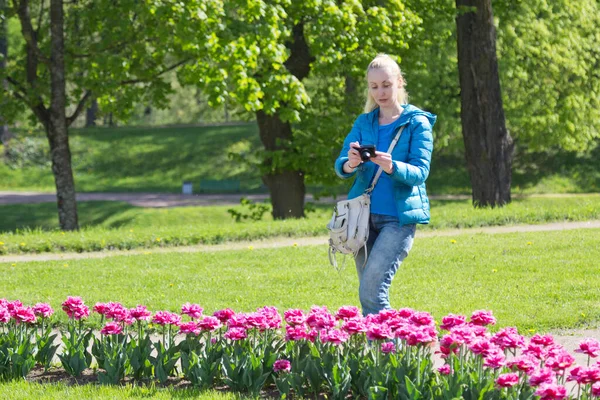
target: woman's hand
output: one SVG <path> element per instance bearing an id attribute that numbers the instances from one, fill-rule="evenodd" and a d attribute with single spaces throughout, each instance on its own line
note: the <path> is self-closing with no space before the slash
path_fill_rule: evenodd
<path id="1" fill-rule="evenodd" d="M 354 169 L 358 167 L 362 162 L 360 155 L 360 153 L 356 149 L 360 146 L 359 142 L 354 142 L 350 143 L 350 148 L 348 152 L 348 160 L 346 164 L 347 164 L 349 168 Z"/>
<path id="2" fill-rule="evenodd" d="M 371 161 L 379 166 L 383 169 L 383 171 L 389 174 L 393 171 L 393 164 L 391 154 L 385 152 L 377 151 L 375 153 L 375 157 L 370 158 Z"/>

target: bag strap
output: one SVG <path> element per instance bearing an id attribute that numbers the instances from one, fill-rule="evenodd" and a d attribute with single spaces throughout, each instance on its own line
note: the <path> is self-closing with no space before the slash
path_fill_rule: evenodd
<path id="1" fill-rule="evenodd" d="M 402 133 L 407 124 L 405 124 L 399 128 L 397 133 L 395 137 L 391 143 L 387 151 L 387 153 L 391 153 L 394 148 L 399 140 Z M 373 191 L 376 184 L 383 170 L 381 167 L 379 167 L 370 187 L 363 193 L 365 193 L 369 194 Z"/>

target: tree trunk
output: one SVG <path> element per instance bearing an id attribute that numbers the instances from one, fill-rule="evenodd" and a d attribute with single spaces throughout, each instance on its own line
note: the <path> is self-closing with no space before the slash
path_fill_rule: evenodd
<path id="1" fill-rule="evenodd" d="M 262 177 L 264 183 L 269 188 L 273 210 L 272 214 L 275 219 L 299 218 L 304 216 L 304 200 L 306 192 L 304 181 L 304 173 L 297 169 L 290 169 L 272 168 L 272 159 L 268 158 L 263 163 L 266 170 L 270 171 Z M 280 143 L 292 142 L 293 138 L 292 129 L 290 123 L 281 121 L 278 113 L 269 116 L 261 110 L 256 113 L 261 141 L 267 151 L 281 150 L 285 149 Z M 303 28 L 303 23 L 299 22 L 293 28 L 292 40 L 286 44 L 291 53 L 285 64 L 286 68 L 301 82 L 310 72 L 310 64 L 314 59 L 310 54 L 308 45 L 304 37 Z"/>
<path id="2" fill-rule="evenodd" d="M 98 103 L 96 98 L 94 98 L 91 103 L 90 107 L 87 108 L 86 113 L 86 120 L 85 127 L 87 128 L 96 126 L 96 122 L 98 109 Z"/>
<path id="3" fill-rule="evenodd" d="M 471 181 L 473 203 L 475 207 L 496 206 L 503 206 L 511 201 L 511 170 L 514 144 L 506 128 L 500 88 L 496 50 L 496 35 L 494 26 L 491 0 L 456 0 L 458 12 L 457 23 L 458 64 L 461 92 L 461 119 L 466 158 Z"/>
<path id="4" fill-rule="evenodd" d="M 78 219 L 74 180 L 71 165 L 71 155 L 69 145 L 66 112 L 66 94 L 64 52 L 64 21 L 63 0 L 51 0 L 50 8 L 51 28 L 51 54 L 50 63 L 51 85 L 51 99 L 49 117 L 49 123 L 45 126 L 50 146 L 52 162 L 52 169 L 55 179 L 60 228 L 64 230 L 78 230 Z"/>
<path id="5" fill-rule="evenodd" d="M 304 204 L 305 192 L 304 177 L 302 171 L 292 170 L 275 170 L 277 171 L 265 174 L 262 178 L 264 183 L 269 189 L 273 211 L 272 210 L 273 219 L 299 218 L 304 216 Z M 292 134 L 291 125 L 282 121 L 277 114 L 273 115 L 268 115 L 262 111 L 258 111 L 257 116 L 260 138 L 266 150 L 270 151 L 282 149 L 278 144 L 278 139 L 284 141 L 291 140 Z M 268 158 L 263 162 L 267 170 L 271 170 L 272 159 Z"/>
<path id="6" fill-rule="evenodd" d="M 8 40 L 7 42 L 8 34 L 7 29 L 6 18 L 1 18 L 0 21 L 0 69 L 6 68 L 6 62 L 8 54 Z M 5 147 L 5 151 L 7 151 L 7 146 L 8 142 L 12 137 L 7 125 L 1 115 L 0 117 L 0 141 Z M 7 8 L 6 0 L 0 0 L 0 11 L 5 11 Z M 3 90 L 7 90 L 7 84 L 6 80 L 2 80 L 2 86 Z"/>

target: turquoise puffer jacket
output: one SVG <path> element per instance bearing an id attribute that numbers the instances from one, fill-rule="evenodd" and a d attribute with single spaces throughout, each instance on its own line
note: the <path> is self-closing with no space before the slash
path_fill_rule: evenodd
<path id="1" fill-rule="evenodd" d="M 412 105 L 403 105 L 404 110 L 399 118 L 394 123 L 396 127 L 406 125 L 399 141 L 392 152 L 393 170 L 389 175 L 394 183 L 394 199 L 400 220 L 400 224 L 404 225 L 413 223 L 426 224 L 430 221 L 430 208 L 426 190 L 425 182 L 429 174 L 433 142 L 432 129 L 437 117 Z M 362 163 L 356 170 L 347 175 L 343 170 L 343 165 L 348 159 L 347 155 L 351 142 L 357 141 L 362 145 L 378 143 L 379 115 L 379 107 L 371 112 L 360 115 L 356 120 L 351 131 L 347 136 L 340 154 L 335 163 L 335 170 L 338 176 L 345 179 L 357 175 L 347 199 L 358 197 L 368 188 L 378 166 L 370 161 Z M 378 149 L 378 151 L 387 151 L 387 149 Z"/>

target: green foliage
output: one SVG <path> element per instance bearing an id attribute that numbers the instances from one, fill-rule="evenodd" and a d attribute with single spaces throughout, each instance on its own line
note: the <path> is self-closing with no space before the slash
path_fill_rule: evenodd
<path id="1" fill-rule="evenodd" d="M 64 349 L 58 356 L 65 371 L 70 375 L 74 377 L 79 377 L 85 369 L 90 367 L 92 360 L 92 355 L 88 350 L 90 341 L 94 332 L 90 329 L 84 329 L 82 320 L 76 321 L 70 320 L 67 326 L 66 332 L 63 332 L 62 339 Z"/>
<path id="2" fill-rule="evenodd" d="M 600 6 L 597 1 L 589 0 L 574 2 L 555 0 L 545 1 L 520 2 L 509 6 L 500 3 L 494 5 L 498 19 L 498 35 L 499 59 L 505 111 L 507 116 L 507 125 L 512 135 L 520 141 L 518 145 L 539 151 L 551 147 L 556 147 L 577 150 L 589 148 L 600 135 L 600 77 L 597 72 L 600 61 L 600 50 L 597 45 L 600 37 L 597 27 L 600 23 Z"/>
<path id="3" fill-rule="evenodd" d="M 47 139 L 41 137 L 29 136 L 21 136 L 10 140 L 10 145 L 6 147 L 3 159 L 4 163 L 12 170 L 18 170 L 23 168 L 27 168 L 48 170 L 51 165 Z"/>
<path id="4" fill-rule="evenodd" d="M 125 377 L 129 360 L 128 355 L 126 350 L 129 346 L 128 339 L 130 338 L 125 334 L 117 335 L 102 335 L 100 339 L 95 339 L 94 342 L 99 344 L 99 350 L 102 354 L 102 363 L 98 366 L 103 370 L 98 373 L 98 379 L 101 384 L 116 385 Z"/>
<path id="5" fill-rule="evenodd" d="M 140 3 L 136 1 L 119 1 L 117 8 L 113 1 L 92 1 L 64 2 L 65 20 L 65 78 L 67 82 L 67 105 L 76 106 L 84 97 L 84 93 L 90 90 L 97 99 L 102 111 L 112 113 L 118 118 L 125 118 L 129 116 L 136 101 L 163 107 L 167 104 L 167 95 L 173 90 L 164 75 L 170 70 L 196 57 L 202 58 L 209 51 L 211 34 L 220 30 L 223 11 L 221 1 L 216 0 L 189 1 L 185 3 L 169 1 L 153 1 Z M 9 57 L 6 70 L 0 71 L 0 78 L 10 77 L 8 90 L 1 93 L 0 98 L 10 109 L 33 107 L 37 104 L 49 104 L 50 91 L 49 64 L 46 60 L 50 59 L 50 21 L 49 8 L 38 0 L 31 0 L 29 4 L 29 21 L 37 32 L 36 40 L 41 60 L 34 71 L 39 78 L 34 83 L 26 79 L 27 55 L 23 39 L 9 41 Z M 16 3 L 12 3 L 6 10 L 0 10 L 2 17 L 17 18 Z M 7 113 L 4 117 L 13 119 L 19 114 Z M 14 39 L 14 29 L 10 36 Z"/>
<path id="6" fill-rule="evenodd" d="M 494 2 L 493 6 L 497 32 L 497 48 L 504 109 L 510 134 L 517 140 L 517 149 L 541 150 L 562 148 L 572 150 L 588 149 L 595 146 L 594 140 L 600 136 L 599 116 L 600 78 L 597 73 L 600 57 L 598 42 L 599 11 L 597 2 L 588 0 L 572 3 L 560 0 L 507 3 Z M 408 49 L 400 52 L 403 67 L 407 76 L 408 89 L 415 104 L 421 105 L 439 116 L 434 132 L 436 151 L 449 147 L 444 152 L 461 152 L 460 125 L 460 89 L 458 80 L 455 23 L 456 9 L 453 1 L 445 0 L 434 1 L 408 0 L 407 7 L 416 11 L 423 22 L 408 41 Z"/>
<path id="7" fill-rule="evenodd" d="M 37 350 L 37 346 L 32 339 L 31 328 L 24 323 L 18 324 L 12 320 L 7 326 L 2 326 L 2 333 L 0 336 L 0 382 L 10 380 L 25 378 L 35 365 L 35 359 L 34 354 Z"/>
<path id="8" fill-rule="evenodd" d="M 263 203 L 256 203 L 242 196 L 240 203 L 242 208 L 243 209 L 239 211 L 235 209 L 231 208 L 226 211 L 234 218 L 236 222 L 240 222 L 244 220 L 260 221 L 263 217 L 271 208 L 269 204 Z"/>

